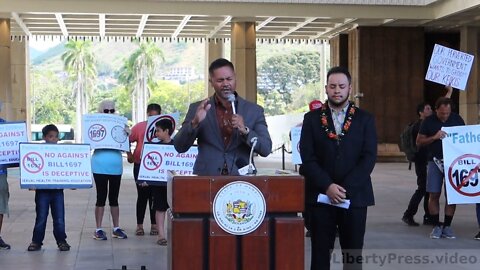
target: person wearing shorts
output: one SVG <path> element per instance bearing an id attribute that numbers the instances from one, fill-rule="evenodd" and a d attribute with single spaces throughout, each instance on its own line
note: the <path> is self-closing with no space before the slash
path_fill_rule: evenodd
<path id="1" fill-rule="evenodd" d="M 452 111 L 452 102 L 450 98 L 442 97 L 437 100 L 435 107 L 435 113 L 425 119 L 422 123 L 416 141 L 417 146 L 422 147 L 427 147 L 428 154 L 427 175 L 427 184 L 426 189 L 429 194 L 429 212 L 431 217 L 432 223 L 434 227 L 430 235 L 431 239 L 447 238 L 451 239 L 455 238 L 451 225 L 455 211 L 456 206 L 446 204 L 444 221 L 443 226 L 439 220 L 439 209 L 440 211 L 439 201 L 444 178 L 443 173 L 443 158 L 442 139 L 447 136 L 446 132 L 442 130 L 442 127 L 461 126 L 466 124 L 461 116 Z"/>

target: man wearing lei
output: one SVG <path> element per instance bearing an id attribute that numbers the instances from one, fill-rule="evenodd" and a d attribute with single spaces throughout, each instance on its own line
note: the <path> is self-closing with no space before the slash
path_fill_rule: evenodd
<path id="1" fill-rule="evenodd" d="M 340 67 L 334 67 L 327 72 L 327 84 L 325 88 L 328 99 L 320 109 L 306 113 L 304 118 L 300 142 L 300 152 L 302 160 L 302 167 L 306 182 L 306 206 L 311 216 L 311 269 L 330 269 L 330 258 L 334 245 L 337 227 L 343 256 L 344 269 L 362 269 L 362 252 L 366 227 L 367 207 L 374 204 L 374 198 L 372 184 L 370 175 L 375 165 L 377 150 L 377 138 L 374 118 L 371 114 L 355 106 L 349 99 L 352 90 L 350 74 L 347 69 Z M 316 202 L 320 193 L 327 196 L 331 204 Z M 350 204 L 347 209 L 336 206 L 348 200 Z"/>

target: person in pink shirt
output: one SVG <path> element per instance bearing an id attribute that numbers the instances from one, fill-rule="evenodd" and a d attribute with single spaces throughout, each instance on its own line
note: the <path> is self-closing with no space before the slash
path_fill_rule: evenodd
<path id="1" fill-rule="evenodd" d="M 132 127 L 129 139 L 130 143 L 136 142 L 136 146 L 133 154 L 129 152 L 127 155 L 128 162 L 134 163 L 133 173 L 136 183 L 137 191 L 136 214 L 137 222 L 136 235 L 145 235 L 143 224 L 147 203 L 149 203 L 151 227 L 150 235 L 158 235 L 158 230 L 155 218 L 155 210 L 152 209 L 153 199 L 152 188 L 146 183 L 138 180 L 141 158 L 141 152 L 143 147 L 145 135 L 147 127 L 147 121 L 143 121 L 138 123 Z M 154 103 L 147 105 L 147 116 L 161 115 L 161 105 Z"/>

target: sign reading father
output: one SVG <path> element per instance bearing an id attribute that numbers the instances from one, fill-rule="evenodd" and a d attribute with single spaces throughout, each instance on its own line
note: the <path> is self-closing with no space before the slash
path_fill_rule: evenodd
<path id="1" fill-rule="evenodd" d="M 92 182 L 90 146 L 86 144 L 56 144 L 20 143 L 20 184 L 21 188 L 48 189 L 75 188 L 92 188 Z"/>
<path id="2" fill-rule="evenodd" d="M 138 180 L 145 181 L 150 184 L 167 183 L 167 171 L 173 171 L 177 175 L 193 175 L 193 168 L 198 152 L 197 147 L 191 147 L 186 153 L 178 153 L 175 149 L 173 145 L 145 143 L 143 148 L 141 164 L 139 172 Z"/>
<path id="3" fill-rule="evenodd" d="M 178 111 L 177 113 L 161 115 L 156 115 L 148 117 L 147 122 L 147 126 L 145 135 L 144 140 L 144 142 L 159 142 L 158 138 L 156 138 L 155 131 L 155 123 L 163 119 L 167 119 L 171 121 L 172 121 L 173 126 L 173 130 L 175 130 L 179 121 L 179 115 Z"/>
<path id="4" fill-rule="evenodd" d="M 97 113 L 98 114 L 89 114 L 83 115 L 83 142 L 90 145 L 92 149 L 113 149 L 125 151 L 129 151 L 129 146 L 128 135 L 125 129 L 127 122 L 127 118 L 118 115 Z"/>
<path id="5" fill-rule="evenodd" d="M 468 126 L 448 127 L 441 128 L 449 135 L 442 140 L 444 160 L 444 169 L 446 185 L 447 199 L 448 204 L 480 203 L 480 185 L 479 181 L 480 155 L 480 125 L 466 125 Z"/>
<path id="6" fill-rule="evenodd" d="M 301 127 L 296 126 L 296 127 L 291 128 L 291 139 L 292 159 L 292 163 L 295 164 L 302 164 L 302 162 L 299 149 L 300 138 L 302 127 L 300 126 Z"/>
<path id="7" fill-rule="evenodd" d="M 469 54 L 436 44 L 435 44 L 425 79 L 445 85 L 449 85 L 458 89 L 465 90 L 466 85 L 473 61 L 474 61 L 474 56 Z"/>
<path id="8" fill-rule="evenodd" d="M 19 164 L 19 142 L 27 142 L 27 131 L 25 122 L 2 122 L 0 125 L 0 164 Z"/>

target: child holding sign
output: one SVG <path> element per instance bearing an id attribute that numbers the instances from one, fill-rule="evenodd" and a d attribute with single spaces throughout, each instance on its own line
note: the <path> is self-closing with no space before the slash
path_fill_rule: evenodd
<path id="1" fill-rule="evenodd" d="M 36 189 L 35 192 L 36 216 L 35 225 L 34 227 L 32 241 L 28 247 L 27 251 L 36 251 L 40 250 L 43 243 L 48 215 L 50 207 L 53 221 L 53 233 L 60 251 L 70 251 L 70 245 L 66 242 L 65 223 L 64 196 L 63 189 Z M 56 144 L 59 139 L 59 130 L 54 124 L 48 124 L 42 130 L 43 137 L 45 143 Z"/>
<path id="2" fill-rule="evenodd" d="M 167 188 L 165 182 L 162 182 L 157 185 L 152 185 L 153 201 L 153 207 L 156 212 L 155 213 L 156 223 L 158 227 L 159 231 L 157 243 L 158 245 L 167 246 L 167 241 L 165 237 L 164 223 L 165 219 L 165 211 L 169 208 L 167 200 Z M 173 141 L 171 137 L 174 131 L 172 121 L 168 119 L 162 119 L 155 123 L 156 130 L 155 134 L 157 138 L 161 141 L 160 144 L 168 144 L 173 145 Z"/>

